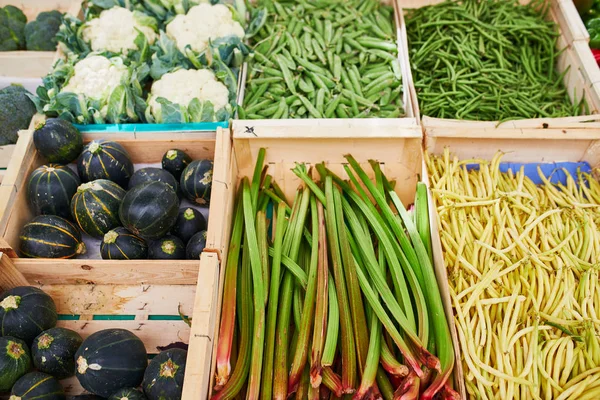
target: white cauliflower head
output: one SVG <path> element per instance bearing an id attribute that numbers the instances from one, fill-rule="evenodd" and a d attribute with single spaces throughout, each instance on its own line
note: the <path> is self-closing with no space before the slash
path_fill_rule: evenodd
<path id="1" fill-rule="evenodd" d="M 84 40 L 89 42 L 93 51 L 109 51 L 117 53 L 126 53 L 130 50 L 136 49 L 135 40 L 140 31 L 145 36 L 149 44 L 153 44 L 158 36 L 156 32 L 156 20 L 138 11 L 133 12 L 125 8 L 119 7 L 112 7 L 114 8 L 102 11 L 98 17 L 86 22 L 82 34 Z"/>
<path id="2" fill-rule="evenodd" d="M 202 102 L 207 101 L 211 101 L 216 112 L 228 104 L 229 93 L 227 87 L 222 83 L 217 80 L 213 72 L 205 69 L 201 70 L 188 70 L 183 69 L 163 75 L 160 80 L 154 82 L 152 85 L 149 102 L 153 114 L 158 116 L 161 104 L 157 102 L 157 98 L 162 97 L 175 104 L 183 105 L 187 107 L 194 98 L 198 98 Z"/>
<path id="3" fill-rule="evenodd" d="M 97 55 L 90 55 L 75 64 L 73 74 L 67 83 L 61 90 L 61 92 L 71 92 L 84 95 L 91 99 L 101 101 L 105 101 L 115 89 L 129 73 L 128 67 L 124 65 L 122 59 L 118 58 L 109 59 L 103 56 Z"/>
<path id="4" fill-rule="evenodd" d="M 167 35 L 175 41 L 180 51 L 183 52 L 186 46 L 190 45 L 191 49 L 199 53 L 203 52 L 208 47 L 209 39 L 214 40 L 218 38 L 229 36 L 236 36 L 242 39 L 245 34 L 244 30 L 240 23 L 234 20 L 231 10 L 227 6 L 220 4 L 213 5 L 207 4 L 201 4 L 191 8 L 186 15 L 178 15 L 167 25 L 166 30 Z"/>

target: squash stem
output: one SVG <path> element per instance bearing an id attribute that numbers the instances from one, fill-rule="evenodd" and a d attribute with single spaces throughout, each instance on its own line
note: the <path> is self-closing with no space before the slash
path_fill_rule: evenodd
<path id="1" fill-rule="evenodd" d="M 237 201 L 233 223 L 233 229 L 229 246 L 229 251 L 225 271 L 221 319 L 219 331 L 219 340 L 216 352 L 216 366 L 217 372 L 215 382 L 215 390 L 221 390 L 230 378 L 231 370 L 231 354 L 235 324 L 236 309 L 237 279 L 239 264 L 239 258 L 243 229 L 243 211 L 240 191 L 238 191 Z"/>

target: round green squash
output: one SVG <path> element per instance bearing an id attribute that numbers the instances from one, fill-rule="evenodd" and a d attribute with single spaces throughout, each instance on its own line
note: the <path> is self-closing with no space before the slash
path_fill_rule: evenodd
<path id="1" fill-rule="evenodd" d="M 109 180 L 99 179 L 97 180 L 80 185 L 71 201 L 71 212 L 74 219 L 82 231 L 93 237 L 100 238 L 110 230 L 120 225 L 118 213 L 120 205 L 126 192 L 119 185 Z"/>
<path id="2" fill-rule="evenodd" d="M 186 249 L 186 258 L 192 260 L 199 260 L 200 256 L 206 245 L 206 239 L 207 231 L 202 231 L 197 233 L 191 238 L 187 244 Z"/>
<path id="3" fill-rule="evenodd" d="M 104 400 L 104 398 L 103 397 L 92 394 L 83 394 L 79 395 L 71 397 L 71 400 Z"/>
<path id="4" fill-rule="evenodd" d="M 64 390 L 58 380 L 50 375 L 40 372 L 30 372 L 19 379 L 13 386 L 9 400 L 66 400 Z"/>
<path id="5" fill-rule="evenodd" d="M 148 362 L 146 349 L 144 343 L 130 331 L 123 329 L 105 329 L 91 335 L 84 341 L 75 355 L 76 369 L 76 375 L 83 388 L 92 393 L 106 398 L 122 387 L 138 387 L 142 381 Z"/>
<path id="6" fill-rule="evenodd" d="M 145 259 L 148 257 L 148 247 L 145 240 L 135 235 L 123 227 L 118 227 L 105 234 L 100 247 L 100 251 L 102 259 L 122 260 Z"/>
<path id="7" fill-rule="evenodd" d="M 178 181 L 180 178 L 182 173 L 187 166 L 192 162 L 192 158 L 186 153 L 182 150 L 176 149 L 170 149 L 163 155 L 162 162 L 162 168 L 170 172 Z"/>
<path id="8" fill-rule="evenodd" d="M 179 205 L 179 200 L 174 190 L 167 183 L 155 181 L 139 185 L 130 190 L 125 196 L 121 204 L 119 211 L 120 218 L 123 225 L 133 233 L 147 240 L 155 240 L 164 236 L 174 225 L 177 217 Z"/>
<path id="9" fill-rule="evenodd" d="M 22 228 L 20 235 L 20 252 L 24 257 L 37 258 L 57 258 L 68 259 L 85 253 L 86 249 L 79 230 L 72 223 L 65 219 L 57 216 L 45 215 L 41 215 L 36 217 Z"/>
<path id="10" fill-rule="evenodd" d="M 136 389 L 131 387 L 126 387 L 120 389 L 108 397 L 108 400 L 147 400 L 146 396 L 143 393 Z"/>
<path id="11" fill-rule="evenodd" d="M 34 339 L 31 349 L 33 363 L 38 371 L 49 374 L 59 379 L 65 379 L 75 374 L 75 365 L 74 356 L 83 340 L 81 336 L 76 332 L 72 330 L 60 327 L 54 327 L 43 332 Z"/>
<path id="12" fill-rule="evenodd" d="M 31 369 L 32 364 L 29 350 L 25 342 L 20 339 L 8 336 L 0 337 L 0 393 L 9 391 L 17 380 Z"/>
<path id="13" fill-rule="evenodd" d="M 150 167 L 140 169 L 134 173 L 129 182 L 129 190 L 136 186 L 144 183 L 158 181 L 166 183 L 173 188 L 176 193 L 179 191 L 179 184 L 177 180 L 172 174 L 165 170 L 160 168 Z"/>
<path id="14" fill-rule="evenodd" d="M 182 240 L 175 236 L 169 235 L 157 240 L 152 242 L 149 246 L 149 259 L 185 259 L 186 255 L 185 250 L 185 245 Z"/>
<path id="15" fill-rule="evenodd" d="M 39 215 L 56 215 L 67 219 L 71 218 L 70 207 L 71 200 L 81 182 L 76 173 L 72 171 L 69 167 L 57 164 L 44 165 L 34 170 L 30 175 L 27 187 L 28 199 L 34 214 Z"/>
<path id="16" fill-rule="evenodd" d="M 129 155 L 125 148 L 118 143 L 105 140 L 94 140 L 85 147 L 77 162 L 78 171 L 82 182 L 87 182 L 99 179 L 106 179 L 114 182 L 123 188 L 127 188 L 129 180 L 134 172 L 133 164 Z"/>
<path id="17" fill-rule="evenodd" d="M 74 127 L 71 123 L 65 120 L 57 118 L 50 118 L 36 124 L 33 136 L 34 144 L 38 152 L 44 156 L 51 163 L 67 164 L 72 162 L 78 158 L 82 151 L 83 147 L 82 135 L 78 129 Z"/>
<path id="18" fill-rule="evenodd" d="M 56 325 L 57 319 L 56 305 L 51 297 L 43 291 L 35 287 L 29 286 L 21 286 L 6 291 L 0 295 L 0 332 L 1 336 L 10 336 L 18 338 L 30 345 L 36 336 L 45 330 L 52 328 Z"/>
<path id="19" fill-rule="evenodd" d="M 181 191 L 186 198 L 196 204 L 203 205 L 208 205 L 210 201 L 210 197 L 212 185 L 213 171 L 213 161 L 209 160 L 196 160 L 189 164 L 182 173 L 180 180 Z"/>
<path id="20" fill-rule="evenodd" d="M 177 400 L 181 399 L 186 365 L 187 351 L 180 349 L 169 349 L 162 352 L 151 360 L 149 365 L 144 375 L 144 379 L 142 385 L 144 392 L 149 400 Z"/>
<path id="21" fill-rule="evenodd" d="M 179 238 L 186 244 L 188 243 L 192 236 L 201 231 L 207 229 L 207 221 L 200 211 L 190 207 L 179 209 L 178 216 L 174 227 L 172 233 Z"/>

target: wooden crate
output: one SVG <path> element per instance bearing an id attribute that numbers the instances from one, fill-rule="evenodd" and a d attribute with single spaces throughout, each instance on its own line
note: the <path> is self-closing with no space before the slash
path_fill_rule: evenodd
<path id="1" fill-rule="evenodd" d="M 447 129 L 437 128 L 426 128 L 425 150 L 432 154 L 443 154 L 445 148 L 449 148 L 451 154 L 462 160 L 475 159 L 491 160 L 498 151 L 504 153 L 503 162 L 528 163 L 546 163 L 568 161 L 576 162 L 581 161 L 587 161 L 593 168 L 600 166 L 600 128 L 575 130 L 557 129 Z M 430 194 L 430 210 L 434 260 L 439 273 L 447 282 L 447 272 L 444 267 L 443 254 L 437 221 L 437 209 Z M 427 170 L 424 165 L 423 175 L 425 182 L 429 182 Z"/>
<path id="2" fill-rule="evenodd" d="M 55 299 L 62 317 L 59 325 L 71 328 L 86 336 L 100 329 L 119 327 L 130 329 L 143 339 L 150 354 L 158 353 L 157 346 L 165 346 L 174 342 L 189 342 L 195 356 L 189 359 L 192 366 L 200 366 L 206 354 L 210 355 L 217 315 L 218 255 L 210 253 L 221 234 L 221 212 L 218 206 L 222 203 L 224 179 L 229 165 L 231 146 L 229 131 L 219 129 L 218 133 L 209 133 L 204 136 L 179 134 L 174 139 L 171 133 L 153 134 L 152 140 L 137 139 L 130 135 L 112 134 L 110 138 L 117 141 L 127 149 L 134 163 L 158 163 L 168 148 L 184 149 L 192 158 L 213 158 L 215 163 L 211 201 L 219 209 L 213 214 L 211 206 L 207 237 L 207 253 L 202 255 L 201 260 L 174 260 L 167 263 L 160 260 L 140 260 L 124 261 L 89 259 L 51 260 L 17 258 L 18 236 L 22 226 L 33 217 L 27 203 L 25 186 L 30 172 L 44 162 L 32 143 L 32 131 L 23 131 L 0 189 L 0 287 L 10 286 L 10 279 L 3 280 L 1 272 L 12 271 L 18 275 L 17 282 L 26 281 L 47 291 Z M 82 390 L 75 378 L 63 382 L 68 394 L 79 394 Z M 179 304 L 184 314 L 194 319 L 191 329 L 178 315 Z M 84 142 L 107 136 L 93 133 L 84 135 Z M 206 369 L 210 360 L 209 355 L 206 359 Z M 190 378 L 193 387 L 196 383 Z"/>
<path id="3" fill-rule="evenodd" d="M 40 78 L 46 75 L 50 70 L 55 60 L 57 52 L 39 51 L 12 51 L 8 52 L 0 52 L 0 79 L 16 83 L 20 83 L 20 78 Z M 0 0 L 0 7 L 7 5 L 12 5 L 21 8 L 29 21 L 35 20 L 38 14 L 45 11 L 57 10 L 64 13 L 68 13 L 74 15 L 78 15 L 81 9 L 82 0 Z"/>
<path id="4" fill-rule="evenodd" d="M 222 216 L 221 223 L 224 241 L 219 249 L 221 266 L 225 265 L 227 258 L 227 250 L 232 224 L 233 209 L 237 185 L 244 176 L 251 176 L 259 148 L 266 148 L 265 164 L 269 167 L 269 172 L 290 201 L 301 182 L 291 170 L 296 162 L 305 163 L 309 166 L 324 161 L 331 170 L 345 177 L 343 165 L 347 162 L 342 155 L 349 153 L 354 155 L 369 172 L 368 159 L 376 157 L 382 164 L 382 169 L 390 179 L 394 179 L 401 183 L 397 187 L 398 194 L 405 204 L 413 203 L 417 179 L 422 172 L 422 135 L 412 130 L 400 130 L 390 133 L 385 129 L 372 131 L 368 134 L 361 135 L 349 134 L 345 135 L 336 130 L 324 130 L 319 137 L 313 132 L 305 134 L 297 130 L 265 131 L 259 135 L 248 133 L 243 124 L 233 123 L 233 149 L 231 159 L 231 167 L 226 178 L 227 197 L 221 197 Z M 197 367 L 192 371 L 190 360 L 185 375 L 203 383 L 191 387 L 188 379 L 184 392 L 184 399 L 202 399 L 211 394 L 216 361 L 212 358 L 209 370 Z M 220 269 L 218 309 L 220 310 L 222 298 L 224 268 Z M 451 316 L 449 296 L 445 296 L 444 300 L 446 311 Z M 213 338 L 218 336 L 218 319 L 214 327 Z M 444 287 L 448 284 L 438 276 L 440 286 Z M 213 356 L 217 344 L 216 340 L 211 344 Z M 453 328 L 453 341 L 458 344 L 456 335 Z M 443 270 L 443 264 L 437 266 L 438 272 Z M 217 217 L 215 208 L 212 215 L 213 220 Z M 190 340 L 190 350 L 192 349 L 194 336 Z M 192 359 L 196 358 L 196 353 L 191 352 Z M 441 292 L 448 294 L 447 288 Z M 457 371 L 458 376 L 462 376 L 461 372 Z"/>
<path id="5" fill-rule="evenodd" d="M 408 55 L 406 43 L 406 33 L 404 29 L 404 25 L 400 23 L 399 0 L 380 0 L 385 4 L 394 6 L 396 11 L 394 23 L 397 28 L 398 56 L 402 72 L 403 92 L 403 100 L 406 116 L 402 118 L 374 118 L 358 119 L 354 118 L 346 119 L 333 118 L 327 119 L 281 119 L 275 120 L 271 119 L 257 120 L 234 120 L 234 124 L 247 126 L 249 131 L 259 134 L 269 134 L 280 132 L 283 128 L 287 131 L 296 130 L 300 132 L 309 130 L 308 134 L 318 136 L 320 132 L 332 130 L 336 133 L 350 135 L 367 135 L 369 131 L 376 130 L 381 133 L 392 134 L 396 133 L 398 129 L 411 130 L 416 134 L 421 131 L 417 107 L 415 109 L 414 98 L 411 94 L 412 83 L 410 69 L 406 69 L 408 65 Z M 246 62 L 242 69 L 240 88 L 238 92 L 238 104 L 243 105 L 248 67 Z"/>
<path id="6" fill-rule="evenodd" d="M 593 89 L 594 82 L 590 80 L 586 72 L 588 61 L 577 52 L 574 43 L 588 40 L 589 36 L 579 17 L 572 0 L 547 0 L 551 5 L 548 17 L 557 24 L 560 34 L 556 49 L 567 49 L 558 57 L 557 66 L 558 70 L 563 71 L 570 66 L 570 71 L 565 75 L 563 82 L 572 100 L 575 92 L 579 100 L 584 96 L 590 111 L 590 115 L 573 117 L 557 118 L 541 118 L 507 121 L 500 124 L 496 121 L 485 122 L 435 118 L 425 116 L 421 116 L 416 91 L 414 87 L 412 73 L 409 63 L 406 69 L 410 75 L 412 102 L 424 128 L 441 128 L 448 127 L 470 129 L 515 128 L 535 128 L 539 129 L 560 128 L 581 129 L 600 126 L 600 92 Z M 400 17 L 401 31 L 406 32 L 406 26 L 404 17 L 405 9 L 418 8 L 443 2 L 445 0 L 398 0 L 401 7 Z M 523 3 L 528 3 L 530 0 L 519 0 Z"/>

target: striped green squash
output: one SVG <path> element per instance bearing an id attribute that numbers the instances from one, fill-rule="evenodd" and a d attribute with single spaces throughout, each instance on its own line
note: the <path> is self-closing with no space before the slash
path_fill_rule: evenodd
<path id="1" fill-rule="evenodd" d="M 82 239 L 80 231 L 72 223 L 65 219 L 57 216 L 45 215 L 36 217 L 22 228 L 20 235 L 20 252 L 24 257 L 37 258 L 61 258 L 65 259 L 74 257 L 85 253 L 86 249 Z"/>
<path id="2" fill-rule="evenodd" d="M 8 336 L 0 337 L 0 393 L 9 391 L 17 380 L 31 369 L 32 365 L 30 353 L 27 345 L 23 340 Z"/>
<path id="3" fill-rule="evenodd" d="M 145 240 L 135 235 L 125 228 L 123 227 L 117 227 L 116 229 L 112 230 L 105 234 L 100 249 L 101 257 L 104 259 L 121 260 L 142 259 L 146 259 L 148 255 L 148 246 L 145 241 Z"/>
<path id="4" fill-rule="evenodd" d="M 198 205 L 209 205 L 212 186 L 213 172 L 213 161 L 209 160 L 196 160 L 188 165 L 183 172 L 180 178 L 180 187 L 183 194 L 187 199 Z"/>
<path id="5" fill-rule="evenodd" d="M 71 213 L 74 219 L 82 231 L 93 237 L 100 238 L 112 229 L 120 225 L 119 214 L 118 215 L 120 205 L 126 192 L 118 185 L 111 181 L 103 179 L 99 179 L 94 181 L 80 185 L 76 193 L 71 200 Z"/>
<path id="6" fill-rule="evenodd" d="M 70 206 L 71 200 L 81 182 L 76 173 L 72 171 L 69 167 L 57 164 L 49 164 L 41 166 L 33 171 L 29 178 L 27 189 L 28 199 L 34 214 L 39 215 L 56 215 L 67 219 L 71 219 Z"/>
<path id="7" fill-rule="evenodd" d="M 83 182 L 88 182 L 100 179 L 106 179 L 115 182 L 123 188 L 127 188 L 129 180 L 134 172 L 133 164 L 127 151 L 119 143 L 105 140 L 95 140 L 86 145 L 77 163 L 79 176 Z"/>
<path id="8" fill-rule="evenodd" d="M 19 379 L 12 388 L 10 399 L 17 400 L 66 400 L 66 396 L 63 387 L 57 379 L 50 375 L 40 372 L 30 372 Z"/>

